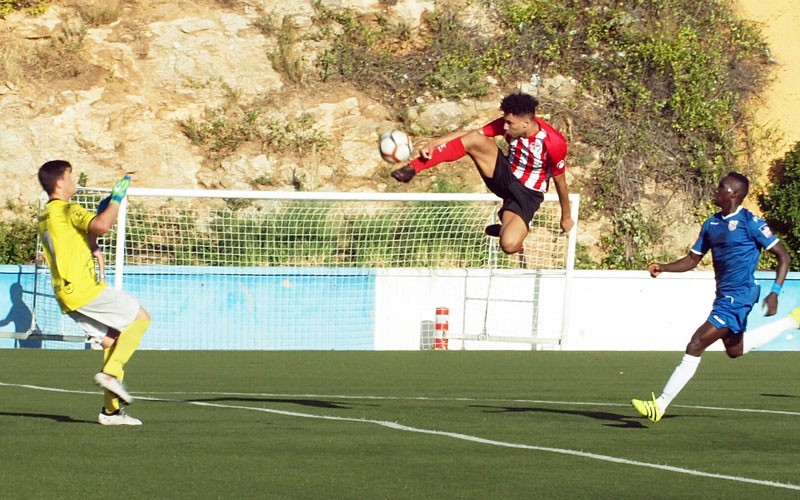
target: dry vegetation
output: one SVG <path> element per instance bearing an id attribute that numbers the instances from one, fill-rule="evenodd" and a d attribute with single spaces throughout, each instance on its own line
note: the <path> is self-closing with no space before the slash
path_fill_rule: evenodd
<path id="1" fill-rule="evenodd" d="M 490 9 L 478 9 L 479 2 L 440 2 L 417 31 L 404 22 L 379 15 L 360 16 L 347 9 L 329 9 L 316 2 L 312 29 L 299 30 L 291 16 L 279 17 L 264 9 L 255 26 L 277 44 L 269 59 L 290 87 L 313 93 L 317 89 L 339 85 L 351 86 L 395 110 L 398 120 L 405 119 L 407 107 L 417 96 L 446 99 L 485 96 L 494 80 L 503 92 L 534 74 L 542 76 L 570 75 L 579 81 L 578 93 L 564 100 L 548 99 L 541 104 L 575 141 L 600 152 L 600 167 L 587 172 L 576 187 L 585 196 L 584 217 L 606 219 L 610 228 L 592 257 L 583 253 L 584 267 L 639 268 L 651 258 L 670 216 L 665 210 L 646 210 L 678 201 L 704 215 L 707 193 L 722 172 L 740 163 L 741 145 L 752 135 L 743 103 L 763 86 L 768 56 L 763 42 L 753 27 L 735 18 L 725 1 L 651 0 L 631 2 L 572 0 L 550 9 L 544 0 L 524 2 L 496 0 Z M 119 2 L 73 2 L 58 36 L 23 44 L 2 43 L 0 81 L 80 86 L 103 79 L 103 71 L 88 63 L 81 49 L 87 28 L 118 22 L 131 23 L 126 42 L 143 58 L 148 54 L 147 38 L 136 30 L 136 20 L 120 18 Z M 277 133 L 283 124 L 269 124 L 257 102 L 234 103 L 223 112 L 183 123 L 184 132 L 212 157 L 247 145 L 265 148 L 286 138 Z M 47 5 L 36 1 L 0 1 L 0 15 L 19 9 L 34 15 Z M 217 0 L 217 8 L 240 9 L 243 2 Z M 460 187 L 440 181 L 432 189 L 453 190 Z M 324 47 L 309 55 L 300 49 L 311 46 Z M 572 159 L 579 168 L 584 157 L 577 153 Z M 428 135 L 443 131 L 421 130 Z"/>

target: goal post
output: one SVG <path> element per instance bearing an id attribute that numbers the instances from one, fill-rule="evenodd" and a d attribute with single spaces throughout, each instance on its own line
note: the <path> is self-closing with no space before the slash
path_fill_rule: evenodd
<path id="1" fill-rule="evenodd" d="M 447 305 L 451 312 L 450 336 L 461 341 L 460 348 L 481 348 L 480 343 L 558 344 L 566 322 L 570 276 L 575 262 L 575 229 L 565 235 L 559 230 L 560 208 L 556 194 L 547 194 L 532 223 L 523 254 L 508 256 L 500 251 L 497 239 L 484 236 L 484 226 L 496 222 L 501 200 L 490 194 L 443 194 L 292 192 L 155 189 L 131 187 L 123 201 L 116 227 L 99 241 L 107 259 L 106 280 L 136 296 L 154 319 L 141 345 L 145 349 L 398 349 L 426 348 L 422 325 L 433 319 L 435 306 Z M 68 316 L 61 315 L 54 298 L 47 268 L 36 265 L 32 333 L 46 340 L 83 340 L 83 334 Z M 109 190 L 81 187 L 73 200 L 92 210 Z M 570 195 L 573 220 L 578 220 L 579 196 Z M 506 309 L 513 311 L 517 326 L 505 324 Z"/>

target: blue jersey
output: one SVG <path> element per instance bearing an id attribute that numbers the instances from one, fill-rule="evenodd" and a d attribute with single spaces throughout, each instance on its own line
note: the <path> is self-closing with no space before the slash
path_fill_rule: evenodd
<path id="1" fill-rule="evenodd" d="M 717 296 L 728 296 L 744 301 L 758 301 L 758 294 L 753 300 L 752 296 L 756 288 L 754 276 L 762 249 L 769 249 L 779 242 L 777 237 L 773 234 L 765 221 L 740 206 L 736 212 L 727 216 L 717 213 L 707 219 L 703 224 L 700 234 L 691 251 L 701 256 L 710 250 L 712 254 L 717 288 Z"/>

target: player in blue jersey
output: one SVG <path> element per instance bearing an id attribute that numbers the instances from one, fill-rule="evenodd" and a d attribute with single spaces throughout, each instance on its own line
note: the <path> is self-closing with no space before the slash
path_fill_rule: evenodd
<path id="1" fill-rule="evenodd" d="M 754 346 L 745 346 L 744 335 L 748 315 L 760 296 L 760 287 L 755 282 L 754 276 L 762 249 L 766 249 L 776 257 L 778 261 L 775 284 L 764 300 L 767 317 L 776 314 L 780 289 L 789 270 L 790 258 L 786 250 L 771 231 L 766 222 L 740 205 L 749 191 L 749 179 L 738 173 L 730 172 L 721 179 L 714 195 L 714 203 L 722 209 L 703 223 L 698 239 L 686 256 L 669 264 L 651 263 L 647 268 L 653 278 L 664 272 L 684 272 L 695 268 L 708 251 L 712 252 L 716 284 L 716 297 L 707 320 L 695 331 L 688 344 L 682 360 L 667 382 L 660 397 L 649 400 L 632 399 L 632 404 L 639 413 L 654 422 L 659 421 L 672 401 L 695 374 L 703 352 L 712 344 L 721 338 L 728 357 L 737 358 Z"/>

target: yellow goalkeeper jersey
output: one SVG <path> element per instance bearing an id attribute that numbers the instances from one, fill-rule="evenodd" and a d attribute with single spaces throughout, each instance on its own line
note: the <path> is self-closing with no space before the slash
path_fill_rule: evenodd
<path id="1" fill-rule="evenodd" d="M 95 214 L 74 203 L 58 200 L 50 200 L 39 217 L 38 231 L 42 241 L 46 260 L 50 269 L 55 295 L 64 313 L 73 311 L 88 304 L 97 297 L 106 285 L 97 281 L 94 260 L 88 241 L 88 228 Z"/>

